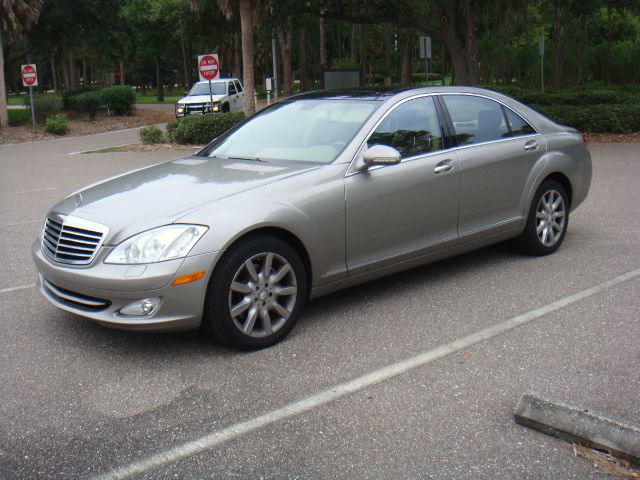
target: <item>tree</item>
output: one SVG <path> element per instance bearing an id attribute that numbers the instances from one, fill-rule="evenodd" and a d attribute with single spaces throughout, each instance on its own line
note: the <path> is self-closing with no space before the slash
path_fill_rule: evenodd
<path id="1" fill-rule="evenodd" d="M 8 45 L 15 41 L 27 30 L 37 22 L 42 4 L 42 0 L 1 0 L 0 4 L 2 8 L 1 14 L 0 35 L 0 127 L 4 127 L 8 126 L 8 117 L 6 91 L 4 68 L 4 41 Z"/>
<path id="2" fill-rule="evenodd" d="M 244 97 L 244 112 L 247 117 L 255 113 L 255 103 L 254 99 L 255 93 L 255 50 L 253 34 L 253 8 L 257 5 L 252 5 L 252 0 L 218 0 L 219 7 L 224 15 L 229 19 L 233 17 L 237 5 L 240 17 L 241 29 L 242 56 Z"/>

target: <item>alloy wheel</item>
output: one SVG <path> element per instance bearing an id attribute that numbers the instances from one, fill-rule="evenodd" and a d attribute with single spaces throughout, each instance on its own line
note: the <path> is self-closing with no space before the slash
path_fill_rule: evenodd
<path id="1" fill-rule="evenodd" d="M 272 252 L 264 252 L 255 255 L 245 261 L 236 271 L 229 289 L 228 304 L 231 317 L 236 327 L 245 335 L 256 338 L 269 336 L 284 326 L 294 310 L 298 289 L 295 273 L 290 263 L 284 257 Z"/>
<path id="2" fill-rule="evenodd" d="M 565 226 L 566 213 L 564 200 L 561 194 L 556 190 L 552 189 L 547 191 L 541 196 L 536 212 L 536 233 L 540 242 L 546 247 L 552 247 L 561 239 Z"/>

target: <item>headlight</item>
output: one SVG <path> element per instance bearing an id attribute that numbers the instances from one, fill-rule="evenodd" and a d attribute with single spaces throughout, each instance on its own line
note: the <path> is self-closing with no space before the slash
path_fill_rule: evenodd
<path id="1" fill-rule="evenodd" d="M 124 264 L 140 264 L 153 263 L 185 257 L 208 229 L 208 226 L 177 224 L 157 228 L 131 237 L 121 243 L 107 256 L 105 263 Z"/>
<path id="2" fill-rule="evenodd" d="M 210 107 L 211 111 L 215 112 L 220 110 L 221 106 L 221 102 L 217 101 L 210 104 Z"/>
<path id="3" fill-rule="evenodd" d="M 184 106 L 180 104 L 178 105 L 176 105 L 176 112 L 181 113 L 184 111 Z"/>

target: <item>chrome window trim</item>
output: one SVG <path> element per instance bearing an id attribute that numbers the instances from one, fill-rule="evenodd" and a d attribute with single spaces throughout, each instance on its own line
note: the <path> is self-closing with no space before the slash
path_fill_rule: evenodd
<path id="1" fill-rule="evenodd" d="M 385 168 L 390 166 L 382 165 L 375 166 L 364 170 L 357 170 L 354 165 L 362 154 L 363 149 L 371 135 L 380 124 L 395 108 L 404 103 L 411 100 L 424 97 L 430 97 L 442 95 L 460 95 L 475 96 L 492 100 L 507 108 L 522 118 L 534 129 L 535 133 L 515 136 L 489 141 L 470 144 L 447 148 L 436 151 L 404 158 L 400 162 L 401 164 L 407 162 L 416 160 L 447 152 L 452 152 L 473 147 L 515 140 L 523 138 L 541 136 L 538 130 L 524 117 L 502 102 L 488 96 L 472 93 L 446 92 L 448 93 L 425 93 L 406 98 L 393 105 L 374 125 L 368 133 L 350 163 L 345 173 L 345 178 L 349 177 L 353 175 L 376 170 L 381 168 Z"/>

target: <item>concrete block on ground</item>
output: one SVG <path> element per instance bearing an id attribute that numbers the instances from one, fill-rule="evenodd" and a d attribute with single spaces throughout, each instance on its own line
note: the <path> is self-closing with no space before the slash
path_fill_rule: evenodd
<path id="1" fill-rule="evenodd" d="M 534 393 L 527 393 L 521 397 L 514 412 L 514 416 L 517 423 L 556 437 L 592 448 L 610 452 L 614 456 L 624 459 L 636 465 L 640 465 L 640 427 L 619 419 L 612 418 L 600 413 L 594 412 L 580 406 L 570 404 L 557 399 Z"/>

